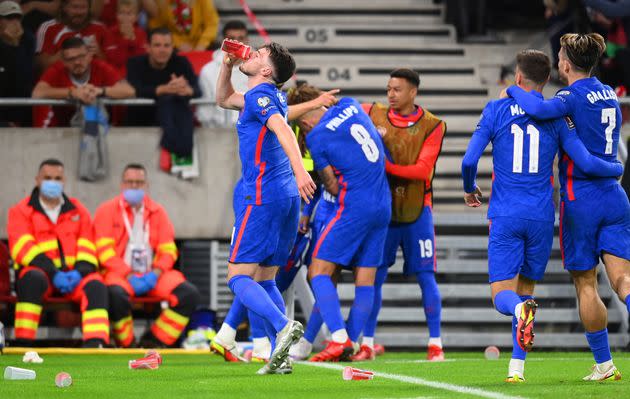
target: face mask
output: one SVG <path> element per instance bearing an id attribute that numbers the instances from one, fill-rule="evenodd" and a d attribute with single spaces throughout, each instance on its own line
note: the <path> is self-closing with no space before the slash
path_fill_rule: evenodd
<path id="1" fill-rule="evenodd" d="M 47 198 L 52 198 L 50 199 L 59 198 L 62 196 L 63 189 L 63 185 L 60 181 L 50 180 L 43 180 L 41 184 L 40 189 L 41 194 Z"/>
<path id="2" fill-rule="evenodd" d="M 123 196 L 129 205 L 134 206 L 139 204 L 143 201 L 144 195 L 145 193 L 143 189 L 125 189 L 123 192 Z"/>

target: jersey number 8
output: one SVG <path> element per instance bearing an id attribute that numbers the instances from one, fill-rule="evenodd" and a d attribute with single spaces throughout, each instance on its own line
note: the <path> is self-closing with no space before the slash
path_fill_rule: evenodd
<path id="1" fill-rule="evenodd" d="M 352 124 L 350 130 L 351 134 L 354 139 L 361 145 L 361 148 L 365 155 L 368 161 L 373 163 L 377 161 L 379 157 L 379 152 L 378 148 L 376 144 L 365 127 L 359 124 Z"/>

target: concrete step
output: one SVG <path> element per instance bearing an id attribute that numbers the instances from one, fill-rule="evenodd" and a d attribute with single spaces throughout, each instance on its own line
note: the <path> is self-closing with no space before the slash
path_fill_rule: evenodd
<path id="1" fill-rule="evenodd" d="M 393 45 L 406 49 L 414 49 L 438 43 L 454 43 L 455 39 L 454 29 L 448 25 L 421 27 L 416 26 L 404 27 L 396 25 L 384 28 L 364 25 L 351 26 L 299 24 L 285 27 L 274 25 L 266 29 L 272 40 L 280 43 L 287 47 L 324 46 L 328 48 L 365 48 L 378 47 L 387 48 Z M 255 29 L 249 29 L 249 33 L 253 46 L 259 46 L 265 43 Z"/>
<path id="2" fill-rule="evenodd" d="M 456 299 L 465 299 L 490 298 L 490 288 L 488 284 L 439 284 L 439 289 L 443 298 Z M 402 284 L 384 284 L 382 293 L 383 297 L 390 301 L 411 301 L 417 303 L 422 296 L 418 284 L 414 283 L 406 283 Z M 575 289 L 573 285 L 569 284 L 538 284 L 535 289 L 536 298 L 552 298 L 571 299 L 575 298 Z M 338 292 L 341 300 L 352 300 L 354 297 L 354 292 L 355 288 L 354 284 L 343 283 L 338 285 Z M 612 295 L 609 289 L 600 289 L 600 296 L 606 299 L 610 298 Z"/>
<path id="3" fill-rule="evenodd" d="M 398 67 L 394 66 L 390 67 L 367 68 L 362 66 L 330 65 L 309 66 L 300 64 L 297 69 L 296 75 L 298 80 L 305 80 L 309 83 L 319 87 L 360 88 L 364 89 L 377 88 L 384 91 L 390 77 L 389 73 Z M 413 68 L 420 74 L 420 95 L 426 89 L 449 88 L 458 89 L 483 88 L 473 68 L 464 66 L 458 69 L 443 68 Z"/>
<path id="4" fill-rule="evenodd" d="M 450 323 L 505 323 L 509 325 L 509 318 L 499 313 L 489 305 L 487 308 L 464 308 L 442 307 L 442 322 L 444 326 Z M 384 323 L 392 322 L 401 323 L 421 323 L 426 321 L 424 311 L 421 307 L 417 306 L 399 307 L 390 307 L 382 308 L 378 320 Z M 578 310 L 574 308 L 548 308 L 540 309 L 536 314 L 536 323 L 552 323 L 557 324 L 580 323 Z M 617 312 L 608 312 L 608 323 L 617 323 L 621 321 L 621 315 Z M 342 313 L 345 319 L 349 313 L 350 307 L 346 306 L 342 306 Z"/>

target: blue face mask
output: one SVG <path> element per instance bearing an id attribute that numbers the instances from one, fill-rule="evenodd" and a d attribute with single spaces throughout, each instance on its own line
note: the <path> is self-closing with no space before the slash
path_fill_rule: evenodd
<path id="1" fill-rule="evenodd" d="M 123 196 L 129 205 L 134 206 L 140 204 L 143 200 L 145 193 L 143 189 L 125 189 L 123 192 Z"/>
<path id="2" fill-rule="evenodd" d="M 43 180 L 40 186 L 40 192 L 44 197 L 52 199 L 61 197 L 63 192 L 63 183 L 59 181 L 53 180 Z"/>

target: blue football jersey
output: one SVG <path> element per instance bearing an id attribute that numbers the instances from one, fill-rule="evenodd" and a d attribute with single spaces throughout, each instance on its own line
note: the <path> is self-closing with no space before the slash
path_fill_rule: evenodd
<path id="1" fill-rule="evenodd" d="M 622 116 L 617 97 L 612 87 L 602 84 L 596 77 L 575 81 L 574 84 L 559 91 L 555 96 L 565 103 L 574 122 L 579 137 L 591 154 L 610 162 L 616 161 Z M 587 191 L 594 187 L 604 187 L 617 184 L 617 180 L 612 177 L 589 177 L 576 168 L 573 161 L 568 155 L 561 151 L 560 173 L 559 177 L 564 192 L 571 200 L 582 191 Z"/>
<path id="2" fill-rule="evenodd" d="M 528 93 L 516 87 L 509 87 L 508 92 L 522 107 L 527 113 L 538 119 L 552 119 L 568 115 L 574 123 L 579 137 L 588 151 L 595 156 L 607 162 L 615 162 L 617 155 L 617 150 L 621 121 L 621 112 L 616 94 L 611 87 L 603 84 L 595 77 L 579 79 L 571 85 L 560 90 L 555 97 L 545 101 L 535 98 Z M 563 150 L 560 154 L 560 179 L 563 192 L 570 199 L 574 199 L 581 192 L 587 192 L 594 188 L 611 186 L 617 184 L 615 177 L 597 177 L 583 173 L 576 168 L 572 159 Z"/>
<path id="3" fill-rule="evenodd" d="M 554 221 L 554 205 L 552 200 L 553 186 L 553 161 L 558 150 L 559 132 L 552 122 L 537 121 L 526 114 L 516 103 L 514 99 L 509 98 L 489 102 L 484 110 L 466 155 L 468 156 L 474 142 L 479 143 L 482 151 L 488 143 L 492 141 L 493 171 L 492 191 L 489 203 L 488 218 L 507 216 L 533 220 Z M 467 192 L 473 191 L 467 188 Z"/>
<path id="4" fill-rule="evenodd" d="M 266 122 L 273 114 L 279 114 L 286 119 L 288 108 L 285 95 L 273 85 L 269 83 L 262 83 L 247 91 L 244 96 L 245 100 L 245 106 L 241 113 L 237 122 L 237 131 L 239 139 L 239 153 L 242 165 L 242 185 L 239 190 L 240 198 L 235 198 L 235 202 L 258 205 L 289 197 L 298 195 L 297 185 L 288 159 L 276 135 L 267 129 Z"/>
<path id="5" fill-rule="evenodd" d="M 319 122 L 306 136 L 306 142 L 314 162 L 316 170 L 320 170 L 328 166 L 332 166 L 338 178 L 340 189 L 339 199 L 343 195 L 343 203 L 347 205 L 348 211 L 361 211 L 368 207 L 375 209 L 391 206 L 390 194 L 384 166 L 384 148 L 380 137 L 369 117 L 362 109 L 361 105 L 355 100 L 351 98 L 343 98 L 335 105 L 328 109 Z"/>

